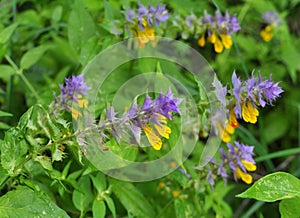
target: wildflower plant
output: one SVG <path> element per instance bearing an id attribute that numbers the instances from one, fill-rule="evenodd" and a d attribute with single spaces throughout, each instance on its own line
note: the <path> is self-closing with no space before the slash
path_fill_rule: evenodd
<path id="1" fill-rule="evenodd" d="M 155 27 L 159 27 L 160 25 L 168 20 L 170 16 L 167 9 L 166 10 L 166 5 L 158 3 L 155 8 L 150 5 L 147 7 L 139 1 L 138 4 L 138 9 L 135 10 L 130 8 L 126 9 L 125 13 L 125 17 L 128 23 L 129 23 L 128 27 L 132 33 L 134 37 L 137 37 L 137 43 L 139 47 L 144 47 L 145 44 L 151 41 L 153 46 L 158 42 L 154 41 L 158 38 L 155 38 Z"/>
<path id="2" fill-rule="evenodd" d="M 268 42 L 273 38 L 274 32 L 274 31 L 281 23 L 282 22 L 277 12 L 273 11 L 267 11 L 262 14 L 263 24 L 264 22 L 264 28 L 261 30 L 260 35 L 264 41 Z"/>
<path id="3" fill-rule="evenodd" d="M 287 4 L 263 0 L 250 2 L 190 1 L 92 1 L 75 0 L 71 5 L 58 0 L 48 1 L 23 1 L 1 1 L 0 51 L 0 217 L 206 217 L 279 216 L 273 204 L 254 203 L 251 207 L 238 198 L 251 198 L 265 202 L 282 201 L 277 206 L 282 217 L 300 217 L 300 185 L 298 163 L 299 146 L 293 147 L 297 142 L 299 107 L 298 77 L 299 41 L 297 26 L 297 0 Z M 272 40 L 276 32 L 280 34 L 275 43 L 264 43 Z M 236 191 L 249 187 L 243 194 L 236 195 Z M 251 75 L 247 67 L 255 68 Z"/>

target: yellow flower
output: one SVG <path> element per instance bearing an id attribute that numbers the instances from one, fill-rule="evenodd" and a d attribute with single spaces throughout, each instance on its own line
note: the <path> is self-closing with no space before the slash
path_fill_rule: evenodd
<path id="1" fill-rule="evenodd" d="M 138 26 L 136 29 L 136 32 L 134 32 L 135 37 L 137 37 L 136 40 L 139 47 L 142 48 L 146 45 L 145 44 L 149 42 L 150 41 L 152 41 L 152 46 L 156 46 L 157 42 L 157 38 L 155 36 L 154 28 L 148 25 L 147 21 L 144 20 L 143 24 L 144 28 L 144 29 L 141 30 Z"/>
<path id="2" fill-rule="evenodd" d="M 158 135 L 156 134 L 155 130 L 150 127 L 151 126 L 145 125 L 142 127 L 146 135 L 148 140 L 152 147 L 156 150 L 160 150 L 162 146 L 162 142 Z"/>
<path id="3" fill-rule="evenodd" d="M 226 120 L 225 127 L 222 126 L 221 123 L 218 123 L 218 127 L 219 133 L 223 142 L 228 143 L 226 142 L 230 142 L 231 138 L 231 135 L 234 134 L 235 130 L 232 126 L 228 124 L 228 120 Z"/>
<path id="4" fill-rule="evenodd" d="M 161 136 L 167 139 L 169 139 L 169 135 L 171 132 L 171 128 L 166 125 L 167 123 L 167 119 L 165 116 L 161 115 L 157 115 L 157 118 L 159 122 L 159 124 L 153 124 L 154 128 L 154 129 L 152 128 L 148 125 L 144 125 L 142 128 L 144 131 L 146 135 L 148 140 L 152 147 L 156 150 L 160 150 L 162 146 L 162 142 L 159 136 Z"/>
<path id="5" fill-rule="evenodd" d="M 257 122 L 257 116 L 259 115 L 259 111 L 254 107 L 253 108 L 253 104 L 248 100 L 247 102 L 242 104 L 242 115 L 243 119 L 247 122 L 253 123 L 253 124 Z"/>
<path id="6" fill-rule="evenodd" d="M 205 43 L 205 33 L 203 33 L 201 37 L 198 41 L 198 45 L 202 47 L 204 47 Z"/>
<path id="7" fill-rule="evenodd" d="M 215 52 L 220 53 L 222 52 L 224 48 L 222 43 L 219 39 L 217 36 L 214 44 L 214 48 Z"/>
<path id="8" fill-rule="evenodd" d="M 267 25 L 260 33 L 261 36 L 264 41 L 268 42 L 272 39 L 273 35 L 273 33 L 274 25 Z"/>
<path id="9" fill-rule="evenodd" d="M 179 196 L 179 191 L 172 191 L 172 192 L 173 197 L 177 198 L 175 197 Z"/>
<path id="10" fill-rule="evenodd" d="M 226 49 L 229 49 L 232 45 L 232 40 L 230 35 L 222 34 L 220 34 L 221 39 L 223 44 Z"/>
<path id="11" fill-rule="evenodd" d="M 242 179 L 245 183 L 250 184 L 252 183 L 252 176 L 249 174 L 244 172 L 238 167 L 235 172 L 235 175 L 237 179 Z M 256 165 L 253 163 L 243 160 L 241 160 L 241 161 L 246 169 L 249 171 L 255 171 L 256 169 Z"/>
<path id="12" fill-rule="evenodd" d="M 237 179 L 242 179 L 245 183 L 250 184 L 252 183 L 252 176 L 249 174 L 244 172 L 239 168 L 237 168 L 235 172 L 235 175 Z"/>
<path id="13" fill-rule="evenodd" d="M 71 107 L 70 109 L 73 119 L 77 120 L 78 118 L 78 116 L 82 116 L 82 113 L 79 111 Z"/>
<path id="14" fill-rule="evenodd" d="M 230 110 L 229 122 L 230 126 L 232 126 L 233 128 L 237 128 L 239 124 L 236 118 L 236 116 L 233 108 L 231 109 Z"/>

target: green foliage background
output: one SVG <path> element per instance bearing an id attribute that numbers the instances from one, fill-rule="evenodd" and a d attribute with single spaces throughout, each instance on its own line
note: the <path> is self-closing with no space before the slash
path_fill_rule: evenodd
<path id="1" fill-rule="evenodd" d="M 0 217 L 32 217 L 39 214 L 45 217 L 241 217 L 280 217 L 290 217 L 284 209 L 300 202 L 298 194 L 277 204 L 238 198 L 234 197 L 249 186 L 231 181 L 225 187 L 221 180 L 212 191 L 203 175 L 192 170 L 197 161 L 196 154 L 202 148 L 196 148 L 191 157 L 185 164 L 193 179 L 189 180 L 186 176 L 177 171 L 160 180 L 143 183 L 131 183 L 115 180 L 104 175 L 88 163 L 71 140 L 63 153 L 59 148 L 59 140 L 64 134 L 68 134 L 68 125 L 61 121 L 48 118 L 46 107 L 53 101 L 53 92 L 59 92 L 58 84 L 63 83 L 65 77 L 75 74 L 79 74 L 94 56 L 109 46 L 129 36 L 125 31 L 119 36 L 111 35 L 112 21 L 124 22 L 124 9 L 132 5 L 136 5 L 136 1 L 65 0 L 10 0 L 1 0 L 0 5 L 0 127 L 1 131 L 0 204 Z M 285 92 L 272 108 L 268 107 L 260 111 L 259 122 L 254 125 L 243 124 L 237 131 L 237 137 L 242 138 L 244 143 L 255 146 L 256 160 L 259 166 L 253 179 L 258 179 L 265 175 L 278 171 L 288 172 L 296 177 L 300 177 L 300 100 L 299 84 L 300 80 L 300 33 L 299 0 L 267 1 L 268 0 L 211 1 L 174 0 L 165 2 L 171 14 L 164 36 L 174 38 L 178 37 L 177 29 L 172 27 L 172 14 L 188 15 L 192 12 L 200 16 L 206 10 L 211 13 L 218 9 L 223 12 L 229 10 L 230 14 L 236 13 L 242 29 L 233 37 L 234 46 L 220 54 L 215 54 L 209 45 L 203 48 L 197 47 L 197 39 L 190 37 L 184 41 L 201 52 L 209 62 L 223 83 L 229 85 L 234 69 L 243 80 L 250 76 L 252 70 L 267 78 L 271 73 L 274 81 L 279 81 Z M 262 25 L 261 13 L 269 10 L 277 11 L 284 22 L 276 29 L 273 39 L 268 43 L 263 41 L 259 35 Z M 53 142 L 52 161 L 45 155 L 37 155 L 42 152 L 39 145 L 50 141 Z M 117 83 L 107 85 L 106 91 L 110 94 L 133 74 L 126 71 Z M 155 70 L 157 66 L 149 61 L 147 67 L 151 70 Z M 145 64 L 141 64 L 132 71 L 138 73 Z M 137 154 L 132 150 L 127 158 L 135 158 Z M 100 112 L 106 105 L 98 105 Z M 124 69 L 131 69 L 128 64 Z M 154 5 L 159 1 L 153 0 Z M 46 117 L 46 121 L 39 118 Z"/>

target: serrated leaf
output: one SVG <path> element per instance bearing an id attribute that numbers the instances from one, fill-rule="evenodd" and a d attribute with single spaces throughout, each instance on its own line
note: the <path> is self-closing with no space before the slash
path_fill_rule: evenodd
<path id="1" fill-rule="evenodd" d="M 44 156 L 37 156 L 35 159 L 35 161 L 39 162 L 42 166 L 43 168 L 47 170 L 52 171 L 53 169 L 51 162 L 52 161 L 48 158 L 50 157 Z"/>
<path id="2" fill-rule="evenodd" d="M 89 205 L 93 198 L 92 194 L 91 185 L 90 181 L 89 176 L 84 176 L 80 178 L 78 182 L 78 187 L 80 188 L 80 192 L 79 190 L 74 190 L 72 197 L 73 202 L 75 207 L 82 213 L 80 214 L 84 214 L 84 211 L 87 210 L 88 205 Z"/>
<path id="3" fill-rule="evenodd" d="M 289 198 L 300 197 L 300 180 L 292 175 L 284 172 L 277 172 L 268 175 L 260 179 L 244 192 L 236 196 L 238 197 L 245 198 L 251 198 L 262 201 L 269 202 L 273 202 L 279 200 L 287 199 Z"/>
<path id="4" fill-rule="evenodd" d="M 55 218 L 65 218 L 69 217 L 65 211 L 60 208 L 48 198 L 45 194 L 41 193 L 34 192 L 34 191 L 26 187 L 19 186 L 16 190 L 10 191 L 0 198 L 0 217 L 15 217 L 30 218 L 34 217 Z"/>
<path id="5" fill-rule="evenodd" d="M 139 217 L 155 217 L 155 215 L 154 210 L 150 204 L 147 200 L 136 187 L 132 184 L 127 182 L 119 181 L 113 179 L 109 181 L 111 181 L 112 189 L 113 193 L 117 196 L 120 201 L 127 210 L 129 212 L 133 214 L 134 216 Z"/>
<path id="6" fill-rule="evenodd" d="M 28 145 L 25 139 L 24 138 L 23 134 L 20 130 L 16 128 L 12 128 L 5 133 L 5 137 L 3 141 L 0 141 L 1 158 L 1 162 L 2 166 L 5 170 L 7 170 L 9 175 L 15 175 L 19 173 L 19 168 L 21 167 L 20 165 L 24 162 L 26 153 L 28 149 Z"/>
<path id="7" fill-rule="evenodd" d="M 98 218 L 104 218 L 106 213 L 106 208 L 105 204 L 103 200 L 99 200 L 95 199 L 93 202 L 92 208 L 93 216 L 93 217 Z"/>
<path id="8" fill-rule="evenodd" d="M 285 199 L 281 201 L 279 205 L 279 209 L 281 216 L 281 218 L 299 218 L 300 216 L 300 206 L 299 208 L 300 203 L 300 199 L 298 196 L 297 198 Z"/>
<path id="9" fill-rule="evenodd" d="M 42 45 L 31 49 L 24 54 L 21 59 L 20 65 L 21 69 L 27 69 L 29 68 L 37 62 L 44 54 L 50 47 L 49 45 Z"/>
<path id="10" fill-rule="evenodd" d="M 19 24 L 17 23 L 15 23 L 7 27 L 3 30 L 2 31 L 0 34 L 0 44 L 3 44 L 7 42 L 11 37 L 11 36 L 16 28 L 17 28 Z"/>

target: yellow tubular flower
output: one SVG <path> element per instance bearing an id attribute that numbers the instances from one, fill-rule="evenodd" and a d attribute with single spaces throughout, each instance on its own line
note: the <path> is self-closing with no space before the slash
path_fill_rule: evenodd
<path id="1" fill-rule="evenodd" d="M 216 32 L 215 34 L 215 30 L 210 37 L 208 38 L 210 38 L 210 42 L 213 44 L 216 43 L 217 39 L 218 38 Z"/>
<path id="2" fill-rule="evenodd" d="M 198 45 L 202 47 L 206 46 L 205 45 L 205 33 L 203 33 L 201 37 L 198 41 Z"/>
<path id="3" fill-rule="evenodd" d="M 70 108 L 70 109 L 73 119 L 77 120 L 78 118 L 78 116 L 82 116 L 82 113 L 79 111 L 73 108 Z"/>
<path id="4" fill-rule="evenodd" d="M 232 40 L 230 35 L 222 34 L 220 34 L 221 39 L 223 44 L 226 49 L 229 49 L 232 45 Z"/>
<path id="5" fill-rule="evenodd" d="M 236 118 L 236 117 L 233 107 L 231 110 L 230 108 L 229 122 L 230 126 L 234 127 L 232 128 L 237 128 L 239 124 Z"/>
<path id="6" fill-rule="evenodd" d="M 235 132 L 234 128 L 227 124 L 225 125 L 228 125 L 224 128 L 221 124 L 220 122 L 218 125 L 218 127 L 219 133 L 221 138 L 223 142 L 228 143 L 226 142 L 230 142 L 231 138 L 231 135 L 234 134 L 234 130 Z M 228 123 L 228 121 L 225 122 Z"/>
<path id="7" fill-rule="evenodd" d="M 160 125 L 154 124 L 154 126 L 158 133 L 162 136 L 167 139 L 169 139 L 169 135 L 171 132 L 171 128 L 167 127 L 169 126 L 164 125 Z"/>
<path id="8" fill-rule="evenodd" d="M 235 172 L 235 175 L 237 179 L 242 179 L 245 183 L 250 184 L 252 183 L 252 176 L 249 174 L 245 173 L 239 168 L 237 168 Z"/>
<path id="9" fill-rule="evenodd" d="M 142 127 L 146 135 L 148 140 L 152 147 L 156 150 L 160 150 L 162 146 L 162 142 L 161 140 L 154 130 L 150 127 L 150 126 L 146 125 Z"/>
<path id="10" fill-rule="evenodd" d="M 267 25 L 260 33 L 261 36 L 264 41 L 268 42 L 272 39 L 273 35 L 273 31 L 274 27 L 273 25 Z"/>
<path id="11" fill-rule="evenodd" d="M 241 160 L 241 161 L 246 169 L 249 171 L 255 171 L 256 169 L 256 165 L 254 163 L 243 160 Z"/>
<path id="12" fill-rule="evenodd" d="M 253 124 L 257 122 L 257 117 L 259 114 L 258 110 L 254 107 L 253 106 L 251 102 L 250 101 L 246 101 L 248 102 L 242 104 L 242 115 L 243 119 L 247 122 L 253 123 Z"/>
<path id="13" fill-rule="evenodd" d="M 141 30 L 140 30 L 138 26 L 135 33 L 134 32 L 135 37 L 139 37 L 136 40 L 138 44 L 139 47 L 143 48 L 147 42 L 155 40 L 155 37 L 154 28 L 148 25 L 146 20 L 145 22 L 144 20 L 143 24 L 144 28 L 145 29 Z M 153 44 L 154 45 L 156 45 L 157 42 Z"/>
<path id="14" fill-rule="evenodd" d="M 220 53 L 223 51 L 223 46 L 221 41 L 216 37 L 215 43 L 214 44 L 214 48 L 215 52 Z"/>
<path id="15" fill-rule="evenodd" d="M 80 108 L 87 108 L 88 106 L 88 101 L 84 99 L 82 99 L 78 100 L 78 103 L 77 103 Z"/>

